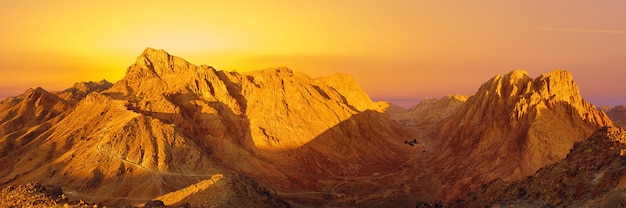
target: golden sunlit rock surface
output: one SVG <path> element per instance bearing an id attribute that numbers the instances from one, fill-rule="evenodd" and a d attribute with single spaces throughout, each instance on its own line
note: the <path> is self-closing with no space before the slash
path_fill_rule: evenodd
<path id="1" fill-rule="evenodd" d="M 570 152 L 576 143 L 602 153 L 594 156 L 603 157 L 618 152 L 621 156 L 626 152 L 604 142 L 581 142 L 599 128 L 606 126 L 602 132 L 616 132 L 613 123 L 606 114 L 584 100 L 569 71 L 556 70 L 531 79 L 526 72 L 517 70 L 491 78 L 472 96 L 447 96 L 440 99 L 425 99 L 416 107 L 405 109 L 383 102 L 373 102 L 350 75 L 342 74 L 313 78 L 287 68 L 273 68 L 243 73 L 220 71 L 206 65 L 195 65 L 161 50 L 147 48 L 128 69 L 125 78 L 113 84 L 106 81 L 78 83 L 66 90 L 51 93 L 39 87 L 0 102 L 0 185 L 3 190 L 3 204 L 25 206 L 41 203 L 57 206 L 68 201 L 69 206 L 97 205 L 122 206 L 222 207 L 406 207 L 418 205 L 435 205 L 437 201 L 450 206 L 479 206 L 518 199 L 502 188 L 534 174 L 546 183 L 522 182 L 528 193 L 554 193 L 538 191 L 543 186 L 557 184 L 552 176 L 560 174 L 553 164 L 564 160 L 576 160 L 564 164 L 582 164 L 586 160 L 600 161 L 579 147 Z M 568 191 L 563 200 L 582 195 L 586 200 L 617 199 L 604 194 L 619 194 L 618 189 L 626 186 L 612 184 L 622 178 L 623 166 L 606 166 L 610 161 L 599 168 L 617 168 L 601 172 L 569 170 L 568 174 L 583 184 L 586 190 L 596 187 L 612 189 L 592 196 Z M 610 173 L 610 185 L 598 185 L 582 183 L 587 174 Z M 62 188 L 63 196 L 31 195 L 41 192 L 41 186 L 32 180 Z M 529 204 L 549 203 L 567 205 L 550 199 L 533 197 Z M 495 190 L 507 194 L 490 198 L 475 194 L 490 194 Z"/>
<path id="2" fill-rule="evenodd" d="M 130 66 L 125 77 L 113 85 L 103 82 L 78 84 L 66 91 L 50 93 L 42 89 L 31 90 L 23 95 L 2 101 L 2 118 L 0 144 L 2 148 L 0 178 L 0 184 L 23 184 L 29 181 L 41 181 L 62 186 L 67 196 L 113 205 L 138 204 L 160 197 L 166 203 L 181 205 L 185 203 L 201 206 L 251 206 L 261 203 L 271 207 L 285 205 L 284 199 L 296 204 L 327 204 L 334 203 L 338 206 L 379 201 L 383 198 L 403 204 L 411 203 L 407 196 L 426 191 L 416 188 L 419 184 L 403 185 L 404 175 L 415 169 L 415 164 L 406 162 L 416 155 L 413 149 L 401 143 L 409 138 L 401 126 L 383 114 L 379 104 L 373 103 L 353 79 L 347 75 L 312 78 L 286 68 L 279 68 L 243 73 L 219 71 L 205 65 L 197 66 L 163 51 L 147 48 L 137 59 L 136 63 Z M 217 175 L 222 176 L 208 187 L 205 183 Z M 410 179 L 416 179 L 424 174 L 411 174 Z M 216 199 L 210 202 L 201 201 L 205 198 Z M 389 184 L 395 184 L 395 188 L 388 189 Z M 190 190 L 195 185 L 198 190 Z"/>
<path id="3" fill-rule="evenodd" d="M 532 174 L 540 168 L 564 158 L 576 142 L 587 138 L 598 128 L 604 126 L 613 126 L 612 121 L 604 113 L 585 101 L 580 95 L 578 88 L 569 72 L 560 70 L 555 70 L 532 79 L 525 71 L 515 70 L 502 76 L 498 75 L 482 85 L 476 94 L 469 98 L 455 115 L 441 122 L 432 135 L 435 151 L 434 166 L 441 171 L 440 179 L 445 181 L 438 197 L 445 201 L 452 200 L 459 195 L 496 178 L 500 178 L 506 181 L 517 180 Z"/>

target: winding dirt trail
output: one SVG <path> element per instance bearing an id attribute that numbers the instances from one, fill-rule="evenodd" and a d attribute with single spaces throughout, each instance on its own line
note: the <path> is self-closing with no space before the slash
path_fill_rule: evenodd
<path id="1" fill-rule="evenodd" d="M 126 164 L 131 165 L 140 169 L 160 175 L 178 176 L 187 177 L 211 177 L 215 174 L 204 174 L 184 173 L 180 173 L 165 171 L 157 170 L 153 169 L 143 166 L 137 162 L 131 161 L 118 155 L 112 153 L 102 149 L 101 147 L 101 143 L 104 138 L 104 135 L 108 130 L 109 127 L 107 125 L 104 129 L 104 133 L 98 135 L 99 140 L 98 141 L 96 145 L 96 150 L 97 152 L 108 156 L 114 159 L 116 159 Z"/>

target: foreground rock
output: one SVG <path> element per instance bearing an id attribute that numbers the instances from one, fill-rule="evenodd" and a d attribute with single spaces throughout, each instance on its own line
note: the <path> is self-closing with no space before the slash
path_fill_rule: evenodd
<path id="1" fill-rule="evenodd" d="M 63 205 L 68 203 L 68 200 L 63 193 L 61 187 L 51 186 L 45 186 L 36 182 L 29 182 L 29 183 L 17 186 L 9 186 L 3 189 L 0 193 L 0 207 L 63 207 Z"/>
<path id="2" fill-rule="evenodd" d="M 507 182 L 500 180 L 493 181 L 484 187 L 456 201 L 452 206 L 456 207 L 513 206 L 520 206 L 524 203 L 531 202 L 544 206 L 569 207 L 618 207 L 623 206 L 624 200 L 626 172 L 624 168 L 626 163 L 626 129 L 606 127 L 594 133 L 590 138 L 576 143 L 567 157 L 554 164 L 542 168 L 534 174 L 519 181 Z"/>

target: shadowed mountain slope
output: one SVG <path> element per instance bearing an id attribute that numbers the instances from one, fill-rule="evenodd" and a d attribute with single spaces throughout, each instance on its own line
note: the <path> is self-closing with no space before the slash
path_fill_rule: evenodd
<path id="1" fill-rule="evenodd" d="M 313 78 L 286 68 L 275 68 L 244 73 L 220 71 L 205 65 L 195 65 L 161 50 L 147 48 L 127 70 L 126 76 L 114 85 L 105 81 L 78 83 L 65 91 L 51 92 L 38 88 L 0 102 L 0 171 L 0 187 L 17 186 L 33 181 L 60 186 L 69 200 L 84 199 L 98 204 L 141 206 L 152 200 L 161 200 L 166 206 L 219 207 L 403 207 L 415 205 L 419 201 L 442 200 L 449 203 L 463 196 L 472 205 L 467 191 L 475 190 L 478 194 L 490 181 L 501 179 L 500 185 L 524 178 L 566 157 L 576 142 L 583 140 L 601 126 L 614 126 L 606 115 L 582 99 L 570 73 L 558 70 L 531 79 L 524 71 L 514 71 L 490 79 L 471 97 L 451 96 L 436 100 L 425 100 L 412 109 L 389 108 L 383 103 L 374 103 L 350 76 L 342 74 Z M 476 203 L 493 204 L 505 197 Z M 570 152 L 582 161 L 587 155 Z M 558 203 L 541 198 L 545 202 Z"/>
<path id="2" fill-rule="evenodd" d="M 130 66 L 125 77 L 110 87 L 104 81 L 99 84 L 80 84 L 56 95 L 42 92 L 46 106 L 29 116 L 25 125 L 21 120 L 1 126 L 15 138 L 27 136 L 21 125 L 38 126 L 43 121 L 47 126 L 18 144 L 6 133 L 0 134 L 2 148 L 6 150 L 0 160 L 5 168 L 0 171 L 0 184 L 22 184 L 34 180 L 62 186 L 70 197 L 79 197 L 115 205 L 144 202 L 161 196 L 171 199 L 189 198 L 190 204 L 248 206 L 261 203 L 271 207 L 282 204 L 277 195 L 301 204 L 358 204 L 360 200 L 374 194 L 385 187 L 386 181 L 370 185 L 377 188 L 370 191 L 358 192 L 340 187 L 347 181 L 365 185 L 352 179 L 356 177 L 371 177 L 392 174 L 415 153 L 401 142 L 408 139 L 406 132 L 396 123 L 382 114 L 378 104 L 373 103 L 353 79 L 345 74 L 313 79 L 285 68 L 280 68 L 244 73 L 218 71 L 208 66 L 197 66 L 163 51 L 147 48 L 137 59 L 136 63 Z M 204 189 L 190 192 L 181 190 L 218 176 L 222 178 Z M 4 101 L 7 110 L 23 106 L 38 107 L 25 99 Z M 208 204 L 197 200 L 208 197 L 217 200 Z M 335 200 L 337 196 L 346 197 L 355 201 Z M 183 202 L 171 200 L 167 203 L 178 204 Z M 321 192 L 328 193 L 319 199 Z M 389 176 L 388 181 L 398 181 Z M 98 86 L 109 88 L 103 91 Z"/>

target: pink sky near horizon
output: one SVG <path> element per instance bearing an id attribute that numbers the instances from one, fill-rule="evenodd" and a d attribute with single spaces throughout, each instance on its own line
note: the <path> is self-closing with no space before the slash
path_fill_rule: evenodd
<path id="1" fill-rule="evenodd" d="M 0 25 L 2 29 L 0 43 L 0 98 L 22 94 L 26 89 L 40 86 L 49 90 L 63 90 L 76 82 L 107 80 L 114 82 L 122 78 L 126 69 L 146 47 L 163 49 L 192 63 L 210 65 L 219 70 L 245 71 L 282 66 L 317 77 L 337 73 L 351 74 L 374 100 L 394 101 L 405 107 L 417 104 L 424 97 L 437 98 L 452 94 L 472 95 L 490 77 L 516 69 L 527 70 L 532 78 L 558 68 L 572 72 L 583 96 L 593 104 L 612 106 L 626 104 L 626 57 L 626 2 L 617 0 L 600 2 L 582 1 L 494 1 L 480 0 L 471 2 L 404 0 L 387 2 L 350 0 L 322 2 L 300 1 L 181 1 L 175 2 L 147 1 L 45 1 L 0 1 Z"/>

